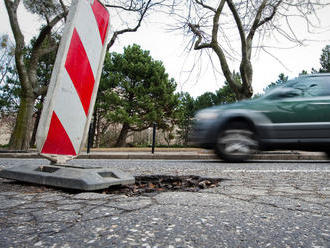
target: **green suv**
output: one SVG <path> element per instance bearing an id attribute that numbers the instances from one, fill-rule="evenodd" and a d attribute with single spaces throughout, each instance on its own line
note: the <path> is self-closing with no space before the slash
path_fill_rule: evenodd
<path id="1" fill-rule="evenodd" d="M 232 104 L 218 106 L 205 109 L 198 112 L 195 117 L 195 123 L 191 138 L 193 142 L 201 147 L 213 149 L 223 160 L 231 162 L 241 162 L 249 159 L 252 154 L 258 150 L 291 149 L 314 151 L 323 151 L 330 155 L 330 74 L 328 73 L 301 76 L 284 84 L 271 90 L 263 96 L 256 99 L 242 101 Z"/>

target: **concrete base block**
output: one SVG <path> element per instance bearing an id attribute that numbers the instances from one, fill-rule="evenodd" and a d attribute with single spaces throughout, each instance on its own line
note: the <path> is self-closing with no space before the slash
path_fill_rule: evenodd
<path id="1" fill-rule="evenodd" d="M 47 165 L 43 166 L 37 165 L 21 165 L 5 169 L 0 171 L 0 177 L 10 179 L 26 182 L 38 184 L 78 190 L 89 191 L 104 189 L 114 185 L 120 185 L 135 184 L 135 178 L 119 170 L 115 170 L 110 168 L 89 168 L 76 166 L 62 165 Z"/>

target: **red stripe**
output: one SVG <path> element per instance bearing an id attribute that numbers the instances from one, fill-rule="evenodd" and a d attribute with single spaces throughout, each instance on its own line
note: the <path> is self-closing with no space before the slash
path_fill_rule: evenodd
<path id="1" fill-rule="evenodd" d="M 72 155 L 76 155 L 76 153 L 70 139 L 62 125 L 55 112 L 53 112 L 53 113 L 49 129 L 47 138 L 43 147 L 41 153 L 50 154 Z"/>
<path id="2" fill-rule="evenodd" d="M 67 57 L 65 67 L 73 83 L 80 98 L 82 105 L 87 116 L 94 85 L 95 80 L 85 49 L 75 28 L 73 34 Z"/>
<path id="3" fill-rule="evenodd" d="M 105 7 L 97 0 L 95 0 L 93 5 L 92 6 L 93 11 L 97 22 L 103 46 L 104 42 L 106 35 L 108 25 L 109 21 L 109 14 Z"/>

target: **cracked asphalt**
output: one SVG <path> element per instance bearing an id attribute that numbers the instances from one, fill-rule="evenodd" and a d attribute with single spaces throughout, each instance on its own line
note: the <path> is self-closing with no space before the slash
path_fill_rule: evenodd
<path id="1" fill-rule="evenodd" d="M 0 178 L 0 247 L 169 247 L 325 247 L 330 247 L 329 198 L 330 190 L 329 186 L 330 164 L 326 161 L 255 162 L 239 164 L 228 164 L 215 161 L 198 161 L 122 160 L 76 160 L 73 164 L 93 166 L 107 166 L 125 171 L 135 175 L 195 175 L 207 177 L 218 177 L 224 179 L 217 188 L 207 189 L 197 192 L 165 192 L 157 194 L 147 194 L 136 197 L 129 197 L 122 195 L 103 194 L 98 192 L 83 193 L 15 182 Z M 0 159 L 0 169 L 21 164 L 49 164 L 45 159 Z"/>

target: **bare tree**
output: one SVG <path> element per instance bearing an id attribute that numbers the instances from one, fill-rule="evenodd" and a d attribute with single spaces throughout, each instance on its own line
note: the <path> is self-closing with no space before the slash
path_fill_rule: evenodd
<path id="1" fill-rule="evenodd" d="M 210 50 L 216 55 L 219 60 L 223 74 L 238 99 L 248 98 L 252 96 L 253 92 L 252 86 L 253 72 L 253 67 L 251 61 L 251 57 L 253 49 L 259 47 L 263 47 L 264 37 L 277 33 L 283 36 L 288 40 L 292 42 L 301 44 L 302 41 L 298 38 L 291 24 L 291 18 L 302 18 L 305 22 L 308 29 L 315 27 L 315 20 L 318 21 L 317 14 L 318 9 L 328 5 L 319 0 L 308 0 L 304 1 L 298 0 L 224 0 L 215 1 L 194 0 L 184 0 L 180 2 L 184 7 L 185 11 L 176 12 L 173 15 L 180 23 L 179 27 L 184 30 L 186 35 L 190 35 L 194 50 Z M 231 70 L 230 59 L 239 57 L 240 64 L 239 69 L 242 79 L 241 83 L 236 80 Z M 234 49 L 235 45 L 240 47 L 240 52 Z"/>
<path id="2" fill-rule="evenodd" d="M 46 47 L 42 45 L 47 38 L 50 43 L 51 39 L 52 29 L 67 15 L 67 11 L 61 0 L 57 1 L 45 0 L 47 1 L 35 0 L 24 0 L 23 2 L 26 8 L 30 10 L 31 12 L 40 16 L 43 21 L 42 26 L 36 40 L 33 45 L 30 56 L 27 58 L 25 55 L 25 49 L 26 45 L 25 38 L 18 20 L 18 14 L 17 10 L 22 1 L 20 0 L 4 0 L 15 41 L 15 61 L 21 88 L 20 103 L 15 126 L 8 146 L 12 149 L 20 149 L 25 150 L 29 148 L 29 144 L 31 133 L 31 129 L 33 121 L 33 110 L 35 101 L 38 96 L 43 94 L 47 89 L 47 87 L 40 85 L 37 79 L 37 67 L 39 59 L 44 55 L 49 53 L 57 49 L 57 44 L 52 44 Z"/>
<path id="3" fill-rule="evenodd" d="M 142 23 L 151 12 L 156 12 L 162 9 L 167 8 L 171 6 L 171 0 L 113 0 L 109 1 L 105 1 L 105 6 L 109 8 L 111 18 L 117 22 L 113 25 L 116 30 L 113 33 L 108 44 L 107 49 L 109 50 L 113 45 L 118 37 L 126 33 L 136 32 L 141 27 Z"/>

